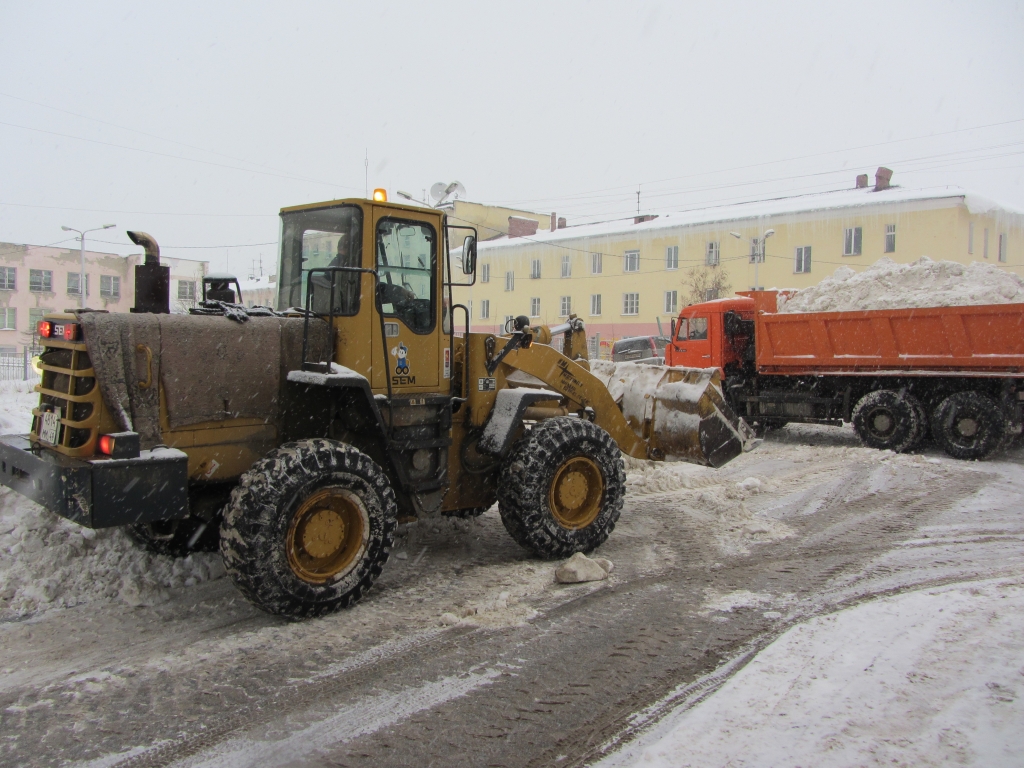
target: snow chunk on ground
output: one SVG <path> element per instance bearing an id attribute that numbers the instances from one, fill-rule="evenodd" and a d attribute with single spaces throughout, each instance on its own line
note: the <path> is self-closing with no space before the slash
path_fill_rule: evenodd
<path id="1" fill-rule="evenodd" d="M 918 261 L 908 264 L 899 264 L 888 258 L 883 258 L 859 274 L 845 266 L 839 267 L 832 276 L 826 278 L 816 285 L 799 291 L 787 300 L 780 296 L 778 307 L 780 313 L 847 311 L 924 307 L 1024 303 L 1024 279 L 990 264 L 974 262 L 967 266 L 953 261 L 935 261 L 923 255 Z"/>
<path id="2" fill-rule="evenodd" d="M 0 382 L 0 434 L 24 434 L 30 432 L 32 419 L 31 410 L 38 405 L 39 395 L 33 390 L 38 380 L 29 381 L 14 381 Z"/>
<path id="3" fill-rule="evenodd" d="M 568 584 L 603 580 L 607 578 L 612 568 L 611 561 L 601 558 L 602 562 L 596 561 L 579 552 L 574 554 L 564 563 L 556 569 L 555 574 L 557 582 Z"/>
<path id="4" fill-rule="evenodd" d="M 781 636 L 703 703 L 669 716 L 646 738 L 601 762 L 602 766 L 676 767 L 717 765 L 754 766 L 949 765 L 1018 766 L 1024 750 L 1024 587 L 1019 582 L 990 581 L 908 593 L 867 603 L 797 625 Z"/>

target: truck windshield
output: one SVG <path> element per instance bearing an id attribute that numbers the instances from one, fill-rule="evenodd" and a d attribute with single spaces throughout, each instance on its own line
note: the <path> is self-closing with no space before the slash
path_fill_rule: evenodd
<path id="1" fill-rule="evenodd" d="M 278 280 L 279 288 L 278 309 L 305 306 L 308 273 L 310 269 L 326 267 L 362 267 L 362 210 L 357 206 L 345 205 L 330 208 L 282 213 L 282 251 Z M 341 272 L 336 274 L 333 307 L 335 315 L 353 315 L 358 314 L 361 274 Z M 320 314 L 327 314 L 331 309 L 330 275 L 315 275 L 312 310 Z"/>

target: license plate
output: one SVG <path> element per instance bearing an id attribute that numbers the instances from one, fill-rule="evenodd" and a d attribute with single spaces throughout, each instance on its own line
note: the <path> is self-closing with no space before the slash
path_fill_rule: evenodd
<path id="1" fill-rule="evenodd" d="M 60 415 L 59 411 L 48 411 L 42 413 L 42 422 L 39 435 L 41 441 L 56 445 L 60 419 Z"/>

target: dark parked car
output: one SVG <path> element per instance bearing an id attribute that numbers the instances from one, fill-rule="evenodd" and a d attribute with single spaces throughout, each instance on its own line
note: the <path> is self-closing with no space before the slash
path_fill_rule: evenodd
<path id="1" fill-rule="evenodd" d="M 639 336 L 620 339 L 613 344 L 612 351 L 612 362 L 641 362 L 653 364 L 662 364 L 664 360 L 665 349 L 670 340 L 665 336 Z"/>

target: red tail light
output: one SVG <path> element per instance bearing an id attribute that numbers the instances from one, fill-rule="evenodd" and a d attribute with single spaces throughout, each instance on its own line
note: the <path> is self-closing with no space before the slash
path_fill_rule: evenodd
<path id="1" fill-rule="evenodd" d="M 44 320 L 39 321 L 37 328 L 38 330 L 38 335 L 43 338 L 48 338 L 51 336 L 52 326 L 51 322 Z"/>
<path id="2" fill-rule="evenodd" d="M 79 325 L 68 323 L 63 326 L 63 336 L 64 340 L 71 341 L 75 340 L 78 335 L 78 331 Z"/>
<path id="3" fill-rule="evenodd" d="M 107 455 L 112 455 L 114 448 L 114 438 L 109 435 L 103 435 L 99 437 L 98 446 L 100 452 Z"/>

